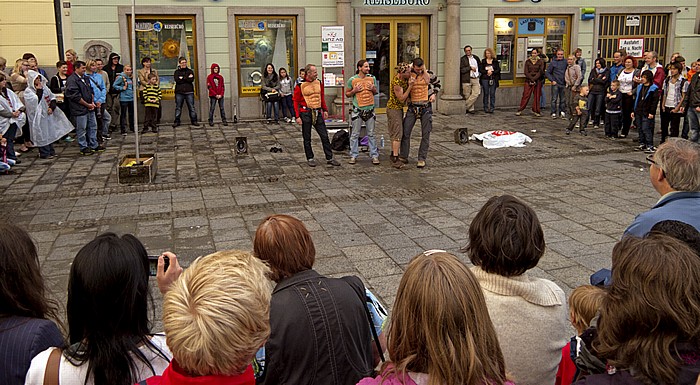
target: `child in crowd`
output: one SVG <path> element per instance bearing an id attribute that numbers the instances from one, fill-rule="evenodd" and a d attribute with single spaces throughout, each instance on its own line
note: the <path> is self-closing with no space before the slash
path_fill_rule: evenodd
<path id="1" fill-rule="evenodd" d="M 147 76 L 148 82 L 143 91 L 143 95 L 145 110 L 145 119 L 143 133 L 146 133 L 150 128 L 153 133 L 157 133 L 158 131 L 157 121 L 159 114 L 160 104 L 162 97 L 162 93 L 158 83 L 158 75 L 152 73 Z"/>
<path id="2" fill-rule="evenodd" d="M 657 85 L 653 83 L 654 75 L 651 70 L 646 70 L 641 74 L 642 84 L 638 85 L 636 89 L 636 95 L 632 117 L 639 132 L 639 147 L 635 150 L 651 153 L 655 152 L 655 148 L 653 145 L 653 138 L 655 123 L 655 116 L 659 100 L 659 94 Z"/>
<path id="3" fill-rule="evenodd" d="M 622 94 L 619 89 L 620 83 L 617 79 L 611 82 L 610 89 L 605 98 L 606 107 L 605 122 L 605 134 L 607 139 L 615 139 L 618 137 L 618 133 L 622 125 Z"/>
<path id="4" fill-rule="evenodd" d="M 7 153 L 7 139 L 0 134 L 0 172 L 5 173 L 9 173 L 11 167 L 15 165 L 15 160 L 8 158 Z"/>
<path id="5" fill-rule="evenodd" d="M 299 75 L 295 83 L 295 87 L 297 86 L 305 80 L 305 69 L 303 68 L 299 70 Z"/>
<path id="6" fill-rule="evenodd" d="M 572 325 L 576 330 L 577 334 L 562 350 L 562 358 L 557 372 L 555 385 L 568 385 L 572 383 L 577 376 L 577 368 L 573 360 L 579 355 L 581 347 L 582 341 L 580 337 L 589 327 L 593 319 L 602 306 L 602 302 L 606 294 L 602 288 L 590 285 L 584 285 L 576 288 L 572 293 L 569 299 L 569 311 L 570 321 Z"/>
<path id="7" fill-rule="evenodd" d="M 566 130 L 566 134 L 569 135 L 574 127 L 580 127 L 580 133 L 586 137 L 587 133 L 585 129 L 588 123 L 589 117 L 589 113 L 588 98 L 589 90 L 588 86 L 582 86 L 578 95 L 574 98 L 573 102 L 575 106 L 575 114 Z"/>
<path id="8" fill-rule="evenodd" d="M 475 275 L 456 256 L 441 250 L 430 250 L 413 257 L 400 282 L 389 326 L 388 351 L 390 359 L 382 365 L 379 377 L 362 379 L 357 385 L 471 384 L 512 385 L 506 376 L 506 367 L 496 332 L 490 318 L 483 292 Z"/>
<path id="9" fill-rule="evenodd" d="M 294 122 L 294 118 L 295 114 L 293 104 L 293 91 L 291 78 L 290 78 L 286 69 L 284 68 L 279 68 L 280 95 L 281 93 L 280 108 L 281 112 L 284 117 L 285 122 L 290 123 Z"/>
<path id="10" fill-rule="evenodd" d="M 127 111 L 129 116 L 129 128 L 133 133 L 135 129 L 134 110 L 133 102 L 134 95 L 133 68 L 129 65 L 124 65 L 124 72 L 117 75 L 116 79 L 114 83 L 114 88 L 120 91 L 120 103 L 121 111 L 120 115 L 121 133 L 123 136 L 127 136 L 126 128 L 127 120 Z"/>
<path id="11" fill-rule="evenodd" d="M 225 86 L 224 85 L 224 79 L 220 72 L 220 66 L 216 63 L 211 64 L 211 73 L 207 78 L 207 87 L 209 91 L 210 106 L 208 122 L 211 127 L 215 123 L 213 122 L 214 112 L 217 103 L 218 101 L 222 123 L 224 126 L 228 126 L 225 114 L 224 99 Z"/>

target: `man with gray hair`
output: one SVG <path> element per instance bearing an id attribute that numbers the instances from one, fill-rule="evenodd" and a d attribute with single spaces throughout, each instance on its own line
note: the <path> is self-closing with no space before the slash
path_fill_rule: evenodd
<path id="1" fill-rule="evenodd" d="M 648 211 L 637 216 L 633 222 L 626 230 L 624 234 L 639 237 L 645 236 L 656 223 L 666 220 L 675 220 L 688 223 L 700 231 L 700 145 L 684 139 L 670 138 L 658 147 L 656 152 L 648 156 L 650 181 L 655 190 L 661 195 L 660 200 Z"/>

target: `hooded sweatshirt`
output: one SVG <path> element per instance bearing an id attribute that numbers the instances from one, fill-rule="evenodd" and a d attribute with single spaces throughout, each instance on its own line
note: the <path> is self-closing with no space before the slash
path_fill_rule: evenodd
<path id="1" fill-rule="evenodd" d="M 120 93 L 117 89 L 114 88 L 115 77 L 124 71 L 123 65 L 118 63 L 114 69 L 112 69 L 112 61 L 113 57 L 121 58 L 117 53 L 111 53 L 108 58 L 108 60 L 103 68 L 103 69 L 107 74 L 109 79 L 109 83 L 112 87 L 109 93 L 113 95 L 116 95 Z"/>
<path id="2" fill-rule="evenodd" d="M 209 97 L 222 96 L 223 98 L 225 89 L 224 83 L 224 79 L 222 75 L 220 75 L 220 66 L 216 63 L 211 64 L 211 74 L 207 78 L 207 87 L 209 91 Z M 218 69 L 218 73 L 213 72 L 216 69 Z"/>

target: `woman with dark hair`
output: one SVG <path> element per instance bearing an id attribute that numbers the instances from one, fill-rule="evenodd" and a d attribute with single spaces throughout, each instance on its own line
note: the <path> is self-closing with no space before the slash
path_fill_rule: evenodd
<path id="1" fill-rule="evenodd" d="M 591 71 L 588 80 L 590 92 L 589 95 L 589 116 L 592 117 L 594 128 L 598 128 L 604 117 L 605 112 L 604 107 L 606 92 L 611 80 L 610 77 L 610 70 L 606 66 L 606 61 L 602 58 L 597 58 Z"/>
<path id="2" fill-rule="evenodd" d="M 696 384 L 700 370 L 700 280 L 700 257 L 683 242 L 664 234 L 652 232 L 645 238 L 626 237 L 616 244 L 612 253 L 612 283 L 602 306 L 595 349 L 603 357 L 608 359 L 608 369 L 605 374 L 590 375 L 575 384 L 581 385 L 616 384 L 636 385 L 651 384 Z"/>
<path id="3" fill-rule="evenodd" d="M 636 67 L 636 59 L 631 56 L 626 56 L 623 61 L 624 67 L 618 72 L 616 80 L 620 82 L 620 89 L 622 96 L 622 131 L 619 137 L 624 138 L 628 135 L 632 121 L 631 115 L 633 111 L 634 103 L 634 93 L 637 83 L 633 80 L 640 77 L 640 71 Z"/>
<path id="4" fill-rule="evenodd" d="M 60 347 L 64 345 L 62 336 L 54 322 L 57 318 L 57 303 L 46 298 L 46 288 L 41 275 L 37 250 L 28 233 L 24 230 L 11 224 L 0 223 L 0 259 L 0 383 L 4 385 L 17 385 L 24 384 L 26 374 L 32 358 L 42 351 L 50 347 Z"/>
<path id="5" fill-rule="evenodd" d="M 265 67 L 262 89 L 263 95 L 263 99 L 266 104 L 266 114 L 267 124 L 272 123 L 272 111 L 274 108 L 274 123 L 278 123 L 279 119 L 279 102 L 281 98 L 279 77 L 275 70 L 273 63 L 268 63 Z"/>
<path id="6" fill-rule="evenodd" d="M 553 384 L 561 356 L 561 350 L 566 344 L 569 336 L 568 313 L 565 294 L 553 281 L 528 276 L 527 271 L 536 267 L 545 250 L 545 242 L 542 228 L 534 210 L 518 199 L 509 195 L 491 197 L 476 215 L 468 229 L 469 243 L 465 250 L 474 266 L 472 269 L 483 291 L 491 319 L 494 325 L 505 361 L 506 370 L 518 385 Z"/>
<path id="7" fill-rule="evenodd" d="M 265 345 L 265 359 L 264 372 L 257 384 L 289 384 L 304 385 L 319 384 L 354 385 L 362 378 L 371 375 L 377 363 L 373 358 L 372 337 L 365 305 L 365 287 L 358 277 L 330 278 L 320 275 L 312 268 L 315 260 L 315 248 L 309 232 L 300 220 L 286 215 L 273 215 L 264 219 L 256 231 L 254 242 L 254 253 L 256 257 L 268 263 L 271 270 L 271 279 L 277 283 L 272 295 L 270 311 L 270 322 L 271 334 Z"/>
<path id="8" fill-rule="evenodd" d="M 130 385 L 152 376 L 161 374 L 168 365 L 172 356 L 165 342 L 165 336 L 161 334 L 151 335 L 148 318 L 149 286 L 148 259 L 145 249 L 139 240 L 128 234 L 120 238 L 112 233 L 104 233 L 89 243 L 78 252 L 72 264 L 69 278 L 67 312 L 70 345 L 66 350 L 47 349 L 34 358 L 26 379 L 26 385 L 42 385 L 45 380 L 45 368 L 59 364 L 58 376 L 60 384 Z M 169 253 L 171 268 L 179 269 L 176 258 L 173 254 Z"/>

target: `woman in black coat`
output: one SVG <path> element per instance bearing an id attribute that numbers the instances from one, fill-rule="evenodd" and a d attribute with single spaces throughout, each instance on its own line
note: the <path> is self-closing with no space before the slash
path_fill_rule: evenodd
<path id="1" fill-rule="evenodd" d="M 485 49 L 483 58 L 479 64 L 480 81 L 483 97 L 483 108 L 486 113 L 493 113 L 495 108 L 495 100 L 496 90 L 499 86 L 500 74 L 501 74 L 500 65 L 493 49 L 489 47 Z"/>

